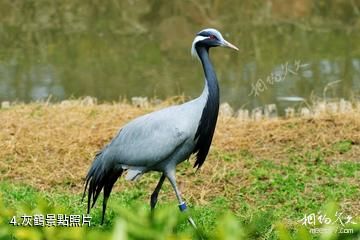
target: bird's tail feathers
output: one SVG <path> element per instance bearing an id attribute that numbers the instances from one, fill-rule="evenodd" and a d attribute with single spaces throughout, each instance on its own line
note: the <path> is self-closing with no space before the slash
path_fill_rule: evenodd
<path id="1" fill-rule="evenodd" d="M 105 151 L 100 151 L 102 152 L 97 153 L 92 165 L 86 177 L 85 184 L 84 192 L 82 198 L 82 202 L 85 197 L 86 192 L 88 189 L 87 210 L 88 215 L 91 209 L 95 204 L 102 189 L 104 189 L 104 194 L 102 220 L 102 224 L 104 219 L 106 208 L 107 201 L 109 197 L 114 184 L 121 175 L 123 171 L 122 169 L 118 169 L 110 168 L 105 165 L 105 160 L 103 155 Z"/>

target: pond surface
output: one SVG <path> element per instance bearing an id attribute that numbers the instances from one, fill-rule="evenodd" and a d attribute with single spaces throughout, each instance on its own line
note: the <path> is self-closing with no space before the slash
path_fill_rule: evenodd
<path id="1" fill-rule="evenodd" d="M 239 52 L 219 48 L 211 50 L 211 56 L 216 68 L 221 90 L 221 102 L 228 102 L 236 108 L 243 107 L 250 109 L 275 102 L 282 108 L 289 105 L 300 104 L 302 98 L 308 101 L 314 97 L 350 99 L 360 95 L 360 4 L 355 1 L 324 1 L 299 0 L 279 5 L 279 1 L 227 1 L 225 5 L 220 1 L 163 1 L 159 0 L 145 1 L 42 1 L 1 1 L 0 9 L 0 101 L 15 100 L 27 102 L 50 97 L 53 102 L 72 97 L 93 96 L 102 101 L 114 101 L 135 96 L 157 97 L 161 99 L 177 95 L 196 97 L 201 93 L 203 85 L 203 74 L 200 64 L 190 56 L 190 49 L 195 33 L 205 27 L 214 27 L 220 30 L 225 38 L 240 48 Z"/>

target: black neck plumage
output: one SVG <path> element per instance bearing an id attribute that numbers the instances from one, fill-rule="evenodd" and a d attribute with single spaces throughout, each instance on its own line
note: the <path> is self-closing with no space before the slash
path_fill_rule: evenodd
<path id="1" fill-rule="evenodd" d="M 197 153 L 196 156 L 196 161 L 194 167 L 200 168 L 204 162 L 208 153 L 211 144 L 215 129 L 219 110 L 219 88 L 217 79 L 216 74 L 213 67 L 211 62 L 209 56 L 208 48 L 202 46 L 196 48 L 197 53 L 201 61 L 205 75 L 207 91 L 207 100 L 201 116 L 197 131 L 195 135 L 196 145 L 194 149 L 193 153 Z"/>

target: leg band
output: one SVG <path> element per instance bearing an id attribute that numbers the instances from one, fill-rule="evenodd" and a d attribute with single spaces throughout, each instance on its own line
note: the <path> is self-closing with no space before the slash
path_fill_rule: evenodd
<path id="1" fill-rule="evenodd" d="M 182 203 L 178 205 L 181 212 L 185 211 L 187 208 L 186 204 L 187 203 L 183 202 Z"/>

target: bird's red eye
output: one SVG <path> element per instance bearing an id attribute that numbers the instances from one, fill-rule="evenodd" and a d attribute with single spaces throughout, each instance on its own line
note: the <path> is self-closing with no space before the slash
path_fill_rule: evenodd
<path id="1" fill-rule="evenodd" d="M 210 35 L 209 39 L 210 38 L 212 40 L 216 39 L 215 35 Z"/>

